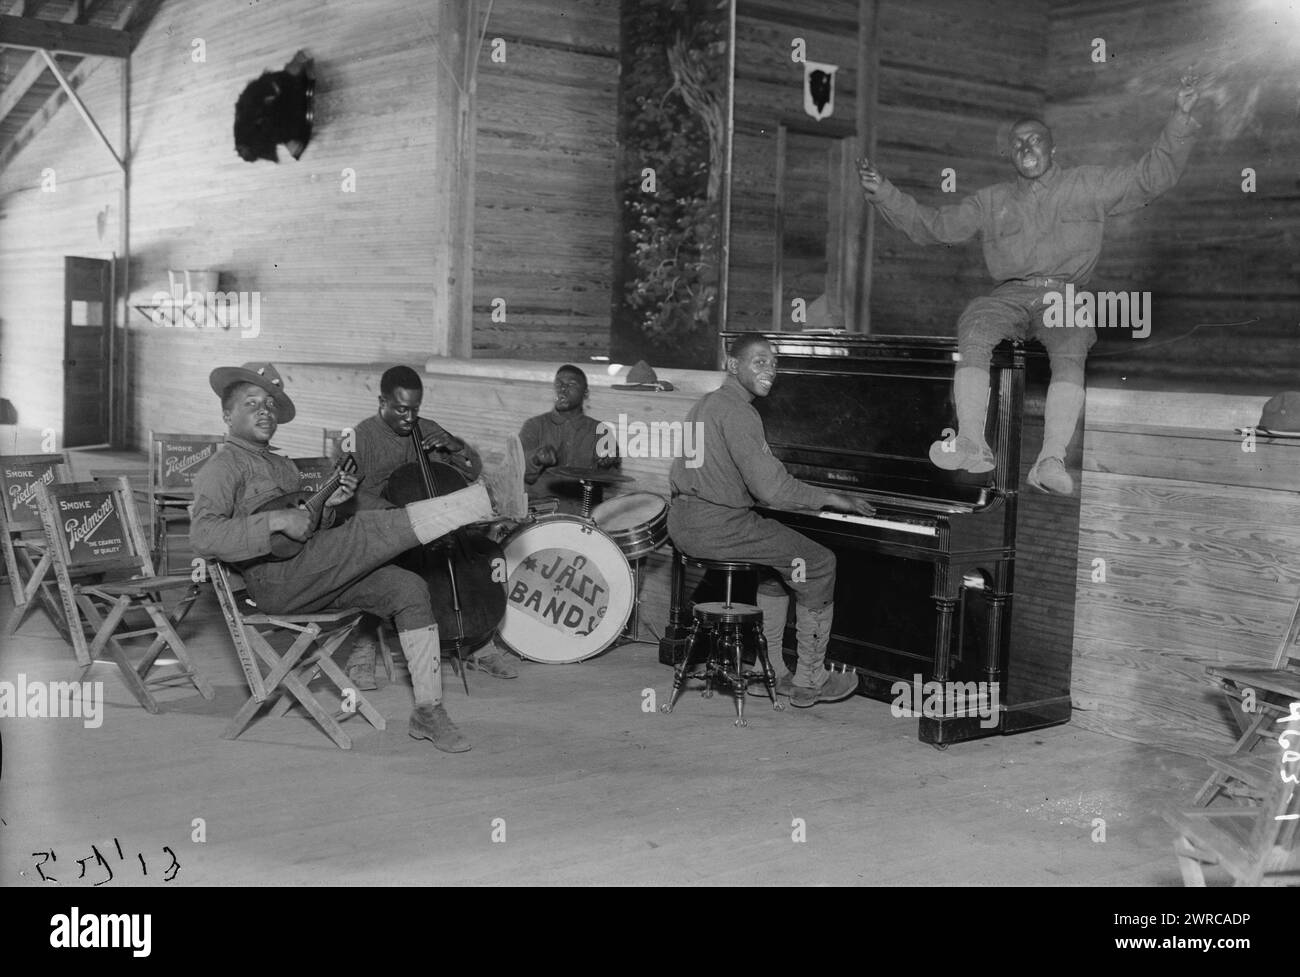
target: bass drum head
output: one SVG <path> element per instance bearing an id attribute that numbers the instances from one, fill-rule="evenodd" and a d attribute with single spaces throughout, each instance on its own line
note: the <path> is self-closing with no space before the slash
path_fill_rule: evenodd
<path id="1" fill-rule="evenodd" d="M 555 664 L 575 663 L 596 655 L 614 643 L 624 628 L 633 608 L 634 582 L 630 564 L 618 546 L 589 520 L 567 515 L 550 515 L 514 530 L 503 545 L 506 568 L 506 613 L 498 635 L 509 649 L 532 661 Z"/>

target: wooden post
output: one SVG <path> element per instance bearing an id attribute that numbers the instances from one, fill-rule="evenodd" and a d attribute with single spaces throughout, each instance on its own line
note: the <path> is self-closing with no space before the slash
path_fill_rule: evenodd
<path id="1" fill-rule="evenodd" d="M 856 127 L 858 136 L 857 144 L 863 157 L 874 160 L 876 152 L 876 112 L 879 70 L 878 38 L 879 34 L 880 0 L 859 0 L 858 54 L 857 65 L 858 91 Z M 872 289 L 874 256 L 874 207 L 867 205 L 858 210 L 859 225 L 856 235 L 859 243 L 858 252 L 861 258 L 858 268 L 859 286 L 856 290 L 852 321 L 846 324 L 849 331 L 872 332 L 870 302 Z"/>

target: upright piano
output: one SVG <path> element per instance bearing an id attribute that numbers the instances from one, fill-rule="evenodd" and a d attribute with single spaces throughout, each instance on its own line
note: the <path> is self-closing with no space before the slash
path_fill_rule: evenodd
<path id="1" fill-rule="evenodd" d="M 1068 722 L 1071 710 L 1070 687 L 1078 549 L 1078 477 L 1082 453 L 1082 416 L 1065 462 L 1076 478 L 1076 496 L 1049 495 L 1032 489 L 1025 479 L 1041 448 L 1049 363 L 1040 346 L 1004 342 L 993 353 L 986 436 L 996 456 L 996 470 L 986 475 L 942 471 L 927 458 L 931 442 L 951 437 L 956 425 L 951 386 L 958 355 L 955 338 L 798 334 L 768 335 L 779 359 L 779 374 L 769 397 L 755 399 L 772 451 L 797 479 L 867 498 L 876 509 L 875 517 L 759 509 L 831 549 L 837 556 L 834 620 L 826 664 L 858 673 L 860 694 L 890 703 L 896 714 L 919 718 L 919 739 L 938 746 L 999 733 L 1007 734 Z M 683 578 L 673 588 L 670 621 L 659 651 L 661 662 L 679 661 L 690 626 L 690 603 Z M 792 612 L 784 645 L 794 648 Z"/>

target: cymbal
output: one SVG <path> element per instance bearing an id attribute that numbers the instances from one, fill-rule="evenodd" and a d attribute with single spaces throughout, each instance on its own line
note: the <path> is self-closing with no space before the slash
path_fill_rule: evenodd
<path id="1" fill-rule="evenodd" d="M 596 484 L 618 484 L 635 481 L 631 476 L 623 475 L 613 471 L 595 468 L 557 467 L 550 470 L 549 474 L 555 477 L 583 482 L 590 482 Z"/>

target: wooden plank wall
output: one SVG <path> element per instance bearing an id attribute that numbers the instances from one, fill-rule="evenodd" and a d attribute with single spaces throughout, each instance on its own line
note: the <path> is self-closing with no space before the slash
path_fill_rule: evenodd
<path id="1" fill-rule="evenodd" d="M 998 154 L 997 129 L 1021 114 L 1042 114 L 1045 94 L 1042 72 L 1046 49 L 1047 4 L 1012 0 L 881 0 L 879 10 L 879 78 L 875 112 L 878 165 L 892 181 L 927 204 L 943 204 L 958 198 L 940 191 L 942 169 L 955 168 L 958 195 L 1007 177 L 1008 165 Z M 737 29 L 736 132 L 733 165 L 732 254 L 729 305 L 730 328 L 771 328 L 777 123 L 819 126 L 802 109 L 803 66 L 791 61 L 791 39 L 804 37 L 809 60 L 838 64 L 835 114 L 821 126 L 854 125 L 859 94 L 856 74 L 859 2 L 848 0 L 819 4 L 813 13 L 806 3 L 739 1 Z M 921 248 L 877 221 L 870 328 L 877 333 L 952 335 L 962 305 L 989 285 L 978 243 L 952 248 Z"/>
<path id="2" fill-rule="evenodd" d="M 1210 664 L 1266 665 L 1271 663 L 1300 590 L 1300 502 L 1295 491 L 1295 472 L 1300 469 L 1300 444 L 1259 439 L 1253 454 L 1242 451 L 1242 438 L 1225 429 L 1185 428 L 1099 422 L 1087 431 L 1083 485 L 1073 690 L 1077 725 L 1121 738 L 1201 755 L 1227 752 L 1236 732 L 1222 698 L 1203 670 Z M 1105 581 L 1093 580 L 1095 559 L 1105 560 Z"/>
<path id="3" fill-rule="evenodd" d="M 791 0 L 738 0 L 734 107 L 735 131 L 733 140 L 728 321 L 729 330 L 771 330 L 772 324 L 774 251 L 779 245 L 775 229 L 777 174 L 777 128 L 782 121 L 813 130 L 819 124 L 804 112 L 804 64 L 791 61 L 794 38 L 804 39 L 807 61 L 836 64 L 834 114 L 822 123 L 828 130 L 854 126 L 857 92 L 857 0 L 829 0 L 810 13 L 809 5 Z M 818 295 L 803 296 L 810 305 Z"/>
<path id="4" fill-rule="evenodd" d="M 881 0 L 876 158 L 882 174 L 923 203 L 938 206 L 954 203 L 982 187 L 1015 176 L 998 145 L 999 132 L 1020 115 L 1042 115 L 1045 101 L 1046 3 L 1015 0 L 920 0 Z M 917 245 L 876 217 L 870 331 L 886 334 L 955 335 L 957 317 L 967 302 L 991 288 L 978 239 L 953 247 Z M 956 171 L 956 193 L 941 192 L 942 171 L 949 166 Z"/>
<path id="5" fill-rule="evenodd" d="M 608 351 L 614 244 L 618 217 L 615 189 L 619 31 L 619 0 L 499 0 L 494 4 L 478 66 L 477 87 L 473 355 L 568 360 Z M 492 317 L 500 299 L 504 301 L 504 322 Z M 493 50 L 504 51 L 504 61 L 493 61 Z"/>
<path id="6" fill-rule="evenodd" d="M 448 326 L 451 188 L 456 88 L 444 62 L 454 62 L 455 38 L 438 19 L 445 7 L 384 0 L 328 5 L 302 0 L 255 5 L 176 0 L 164 6 L 132 57 L 132 301 L 143 302 L 167 285 L 167 268 L 221 269 L 235 289 L 260 295 L 260 335 L 248 339 L 238 330 L 160 328 L 135 311 L 129 312 L 132 434 L 138 446 L 150 427 L 207 430 L 211 416 L 205 380 L 214 363 L 299 358 L 346 361 L 382 356 L 421 360 L 444 347 Z M 235 154 L 231 132 L 234 103 L 245 84 L 267 68 L 279 69 L 301 47 L 317 60 L 316 133 L 301 161 L 245 163 Z M 26 266 L 53 269 L 66 253 L 99 253 L 117 245 L 114 231 L 98 242 L 94 223 L 63 192 L 46 201 L 21 188 L 0 201 L 0 249 L 23 252 Z M 69 106 L 7 168 L 3 178 L 29 188 L 45 165 L 106 171 L 100 150 Z M 43 339 L 58 327 L 50 312 L 61 289 L 50 271 L 14 300 L 5 288 L 5 322 Z M 82 89 L 109 135 L 119 132 L 117 72 L 100 68 Z M 4 351 L 7 370 L 18 341 L 7 326 Z M 57 354 L 42 352 L 42 374 L 51 377 Z M 193 40 L 206 44 L 206 61 L 192 61 Z M 355 176 L 355 193 L 343 190 L 349 172 Z"/>
<path id="7" fill-rule="evenodd" d="M 37 156 L 20 159 L 0 173 L 0 394 L 12 402 L 18 414 L 14 437 L 32 446 L 40 443 L 43 429 L 53 429 L 61 440 L 63 424 L 63 327 L 64 255 L 111 259 L 119 244 L 122 181 L 115 164 L 101 145 L 86 143 L 82 153 L 54 158 Z M 74 142 L 88 135 L 80 118 L 71 110 L 59 114 L 49 125 L 49 136 Z M 85 101 L 97 116 L 104 109 L 102 91 Z M 110 100 L 115 100 L 118 84 L 115 66 L 100 71 L 111 78 Z M 42 170 L 53 169 L 53 192 L 42 191 Z"/>
<path id="8" fill-rule="evenodd" d="M 1057 3 L 1050 17 L 1048 120 L 1055 130 L 1059 160 L 1071 164 L 1114 164 L 1135 159 L 1149 148 L 1171 110 L 1180 74 L 1190 68 L 1203 75 L 1203 96 L 1194 113 L 1204 125 L 1180 185 L 1142 212 L 1110 220 L 1094 287 L 1152 291 L 1154 324 L 1150 340 L 1136 343 L 1113 334 L 1102 337 L 1116 345 L 1093 351 L 1092 370 L 1128 375 L 1130 382 L 1152 377 L 1185 382 L 1253 382 L 1274 390 L 1291 386 L 1300 368 L 1300 199 L 1297 193 L 1295 161 L 1300 155 L 1300 128 L 1294 111 L 1300 94 L 1300 49 L 1294 42 L 1300 19 L 1282 8 L 1208 0 L 1171 2 Z M 1094 37 L 1106 41 L 1108 62 L 1098 65 L 1091 60 Z M 1243 192 L 1243 169 L 1255 170 L 1256 192 Z"/>

